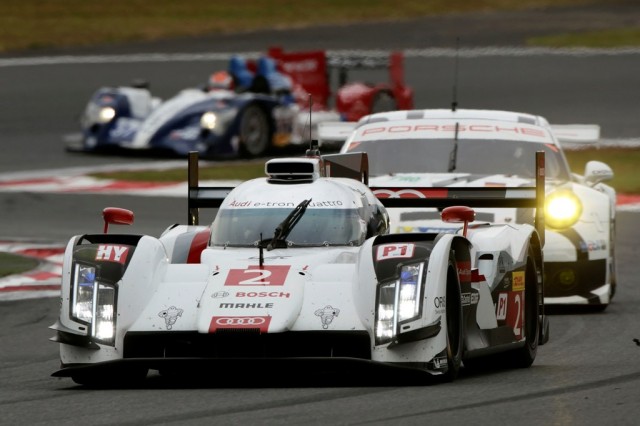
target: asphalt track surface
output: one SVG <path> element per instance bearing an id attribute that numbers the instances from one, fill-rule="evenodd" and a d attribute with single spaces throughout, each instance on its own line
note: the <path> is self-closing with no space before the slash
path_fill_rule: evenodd
<path id="1" fill-rule="evenodd" d="M 636 425 L 640 414 L 640 348 L 634 339 L 640 339 L 640 310 L 637 213 L 619 212 L 617 245 L 619 290 L 613 304 L 603 313 L 567 312 L 551 315 L 551 341 L 540 349 L 533 367 L 521 370 L 494 370 L 472 374 L 463 371 L 459 380 L 451 384 L 416 385 L 394 377 L 382 377 L 374 372 L 362 378 L 347 373 L 325 374 L 313 369 L 298 375 L 266 369 L 249 374 L 242 369 L 223 370 L 208 382 L 172 382 L 152 374 L 142 389 L 85 390 L 66 379 L 54 379 L 49 376 L 58 366 L 56 345 L 47 340 L 53 333 L 46 328 L 56 320 L 58 300 L 54 298 L 0 303 L 0 360 L 0 424 L 173 424 L 188 425 L 211 424 L 480 424 Z M 640 53 L 631 53 L 575 55 L 509 55 L 471 56 L 460 58 L 459 102 L 461 107 L 505 108 L 539 113 L 558 123 L 600 123 L 606 138 L 639 138 L 637 124 Z M 122 83 L 143 75 L 165 97 L 185 86 L 199 84 L 208 73 L 225 62 L 213 61 L 138 62 L 0 66 L 0 136 L 2 140 L 1 173 L 7 173 L 131 162 L 131 158 L 90 156 L 64 153 L 60 139 L 61 134 L 75 130 L 74 120 L 90 93 L 100 85 Z M 137 222 L 129 231 L 158 235 L 168 225 L 186 219 L 186 200 L 99 195 L 1 193 L 0 198 L 0 237 L 64 241 L 72 234 L 101 230 L 99 211 L 107 205 L 118 205 L 135 210 Z M 451 100 L 453 57 L 448 55 L 407 58 L 407 80 L 416 90 L 416 107 L 447 107 Z M 327 48 L 339 49 L 429 48 L 413 33 L 429 34 L 428 27 L 420 31 L 412 24 L 365 36 L 368 27 L 350 27 L 352 39 L 327 31 Z M 477 32 L 479 41 L 494 29 L 501 43 L 488 40 L 486 45 L 518 45 L 519 36 L 508 39 L 497 23 L 515 17 L 501 15 L 489 24 L 488 17 L 444 23 Z M 178 41 L 164 46 L 139 46 L 90 52 L 97 55 L 187 51 L 188 46 Z M 303 30 L 283 36 L 282 45 L 289 50 L 318 46 L 317 30 Z M 266 34 L 248 34 L 224 39 L 238 51 L 259 51 L 265 47 Z M 194 52 L 229 51 L 194 43 Z M 637 7 L 622 14 L 623 21 L 639 17 Z M 575 22 L 555 15 L 547 21 Z"/>

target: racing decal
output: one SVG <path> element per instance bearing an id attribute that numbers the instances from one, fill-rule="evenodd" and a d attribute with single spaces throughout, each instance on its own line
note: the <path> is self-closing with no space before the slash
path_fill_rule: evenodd
<path id="1" fill-rule="evenodd" d="M 411 133 L 427 137 L 430 132 L 435 136 L 439 133 L 460 132 L 487 134 L 490 133 L 498 137 L 502 136 L 503 138 L 515 135 L 523 135 L 541 138 L 548 139 L 548 135 L 542 130 L 532 126 L 521 125 L 507 126 L 479 124 L 460 125 L 456 124 L 427 124 L 405 125 L 380 125 L 376 127 L 370 126 L 360 130 L 359 133 L 363 136 L 376 135 L 376 138 L 394 136 L 400 134 Z"/>
<path id="2" fill-rule="evenodd" d="M 158 313 L 158 317 L 164 318 L 165 324 L 167 330 L 171 330 L 173 326 L 176 322 L 178 318 L 182 316 L 183 310 L 175 307 L 176 306 L 171 306 L 171 307 Z"/>
<path id="3" fill-rule="evenodd" d="M 216 291 L 218 292 L 214 292 L 211 296 L 213 298 L 225 298 L 229 296 L 230 294 L 229 292 L 223 291 Z"/>
<path id="4" fill-rule="evenodd" d="M 285 284 L 288 273 L 290 269 L 290 265 L 265 265 L 261 266 L 257 265 L 251 265 L 244 269 L 230 269 L 224 284 L 226 286 L 281 286 Z"/>
<path id="5" fill-rule="evenodd" d="M 214 316 L 211 320 L 209 329 L 209 333 L 214 333 L 221 329 L 259 329 L 261 333 L 267 333 L 272 316 Z"/>
<path id="6" fill-rule="evenodd" d="M 518 340 L 522 339 L 523 335 L 524 309 L 525 309 L 524 303 L 523 290 L 518 292 L 512 292 L 508 293 L 508 299 L 506 317 L 506 324 L 513 328 L 514 335 Z"/>
<path id="7" fill-rule="evenodd" d="M 437 370 L 443 369 L 447 367 L 448 367 L 448 361 L 446 356 L 442 356 L 444 357 L 437 357 L 433 358 L 432 362 L 433 364 L 433 368 Z"/>
<path id="8" fill-rule="evenodd" d="M 523 271 L 513 271 L 512 274 L 512 291 L 521 291 L 525 289 L 525 272 Z"/>
<path id="9" fill-rule="evenodd" d="M 440 314 L 445 314 L 446 312 L 446 297 L 444 296 L 440 296 L 438 297 L 434 297 L 434 301 L 435 313 Z"/>
<path id="10" fill-rule="evenodd" d="M 460 282 L 467 282 L 471 281 L 472 274 L 471 269 L 471 262 L 469 261 L 457 261 L 456 266 L 459 277 Z"/>
<path id="11" fill-rule="evenodd" d="M 448 190 L 446 189 L 413 188 L 381 188 L 379 189 L 374 189 L 373 191 L 377 198 L 381 199 L 386 198 L 448 198 Z"/>
<path id="12" fill-rule="evenodd" d="M 597 240 L 593 241 L 587 240 L 585 241 L 580 241 L 579 246 L 581 251 L 584 252 L 597 251 L 602 250 L 606 250 L 607 248 L 607 242 L 604 240 Z"/>
<path id="13" fill-rule="evenodd" d="M 274 303 L 264 303 L 266 304 L 260 303 L 220 303 L 219 307 L 222 309 L 270 309 L 274 307 Z"/>
<path id="14" fill-rule="evenodd" d="M 322 325 L 322 329 L 327 329 L 334 319 L 334 318 L 338 316 L 340 312 L 340 310 L 329 305 L 328 305 L 321 309 L 317 309 L 314 314 L 320 318 Z"/>
<path id="15" fill-rule="evenodd" d="M 197 233 L 194 237 L 191 243 L 189 250 L 187 259 L 187 263 L 200 263 L 200 256 L 202 252 L 207 246 L 210 236 L 210 227 Z"/>
<path id="16" fill-rule="evenodd" d="M 238 201 L 234 199 L 226 207 L 239 207 L 246 208 L 244 207 L 261 208 L 292 208 L 296 207 L 297 203 L 284 201 L 254 201 L 250 200 Z M 308 207 L 314 208 L 331 207 L 329 208 L 342 207 L 346 204 L 341 200 L 322 200 L 318 201 L 313 201 L 308 204 Z"/>
<path id="17" fill-rule="evenodd" d="M 407 258 L 411 258 L 413 255 L 415 247 L 415 244 L 411 243 L 397 243 L 395 244 L 384 244 L 377 247 L 376 257 L 376 261 L 379 261 L 388 259 Z"/>
<path id="18" fill-rule="evenodd" d="M 95 260 L 98 261 L 106 261 L 117 262 L 123 264 L 126 262 L 129 250 L 128 246 L 117 245 L 103 244 L 99 244 L 97 250 Z"/>
<path id="19" fill-rule="evenodd" d="M 290 298 L 290 293 L 286 292 L 280 292 L 277 291 L 273 292 L 236 292 L 234 296 L 241 298 L 241 297 L 252 298 L 272 297 L 273 298 Z"/>
<path id="20" fill-rule="evenodd" d="M 496 307 L 496 318 L 498 321 L 505 320 L 507 315 L 508 301 L 508 293 L 499 293 L 498 301 Z"/>
<path id="21" fill-rule="evenodd" d="M 478 304 L 479 300 L 479 293 L 477 292 L 474 292 L 470 293 L 462 293 L 461 296 L 461 300 L 462 306 L 466 306 Z"/>

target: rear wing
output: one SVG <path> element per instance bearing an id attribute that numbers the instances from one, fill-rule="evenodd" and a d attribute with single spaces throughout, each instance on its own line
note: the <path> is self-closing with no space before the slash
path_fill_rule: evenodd
<path id="1" fill-rule="evenodd" d="M 380 187 L 369 187 L 386 208 L 442 208 L 459 205 L 482 208 L 535 208 L 534 226 L 538 232 L 543 246 L 544 244 L 545 228 L 544 211 L 545 189 L 545 168 L 544 163 L 545 159 L 543 151 L 538 151 L 535 158 L 536 174 L 535 186 L 529 187 Z"/>
<path id="2" fill-rule="evenodd" d="M 234 187 L 199 186 L 199 173 L 198 152 L 189 152 L 188 157 L 188 225 L 199 225 L 199 212 L 200 208 L 218 208 L 226 197 Z"/>
<path id="3" fill-rule="evenodd" d="M 316 104 L 328 107 L 331 90 L 331 70 L 337 70 L 338 76 L 338 87 L 344 86 L 348 81 L 348 71 L 359 69 L 388 69 L 390 86 L 394 89 L 404 87 L 404 77 L 403 54 L 399 52 L 393 52 L 387 55 L 361 54 L 348 53 L 344 54 L 328 54 L 323 50 L 299 52 L 285 52 L 281 47 L 273 47 L 268 50 L 268 56 L 276 60 L 279 69 L 301 85 L 304 90 L 309 94 Z"/>
<path id="4" fill-rule="evenodd" d="M 551 125 L 552 132 L 561 144 L 571 143 L 584 144 L 588 144 L 597 143 L 600 139 L 600 126 L 595 124 L 571 124 L 569 125 Z"/>
<path id="5" fill-rule="evenodd" d="M 349 54 L 333 55 L 329 56 L 328 61 L 328 67 L 338 70 L 338 82 L 341 87 L 348 82 L 348 71 L 359 69 L 388 69 L 389 73 L 389 81 L 392 87 L 404 86 L 404 76 L 403 53 L 396 51 L 386 55 Z"/>
<path id="6" fill-rule="evenodd" d="M 322 146 L 323 142 L 335 143 L 336 142 L 345 142 L 357 126 L 357 122 L 340 121 L 332 122 L 326 121 L 328 122 L 321 122 L 317 124 L 318 130 L 317 129 L 318 135 L 319 145 Z"/>
<path id="7" fill-rule="evenodd" d="M 527 187 L 369 187 L 385 207 L 394 208 L 443 208 L 456 205 L 474 207 L 507 208 L 535 208 L 535 218 L 534 225 L 544 246 L 545 224 L 544 217 L 545 179 L 544 152 L 538 151 L 535 158 L 536 174 L 535 186 Z M 198 172 L 198 152 L 190 152 L 188 156 L 188 225 L 199 225 L 199 208 L 218 208 L 234 187 L 200 186 Z M 369 174 L 367 153 L 355 152 L 353 153 L 325 155 L 321 157 L 323 166 L 322 175 L 329 177 L 343 177 L 356 179 L 368 185 Z"/>

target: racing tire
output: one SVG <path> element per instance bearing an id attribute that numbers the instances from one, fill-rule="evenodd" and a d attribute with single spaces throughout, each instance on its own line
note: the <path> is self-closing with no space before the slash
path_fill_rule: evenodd
<path id="1" fill-rule="evenodd" d="M 610 253 L 611 259 L 610 282 L 611 287 L 610 296 L 610 303 L 613 298 L 616 292 L 617 285 L 616 268 L 615 245 L 615 238 L 616 232 L 615 219 L 611 219 L 610 230 Z"/>
<path id="2" fill-rule="evenodd" d="M 539 322 L 540 306 L 538 300 L 538 289 L 541 284 L 538 278 L 542 275 L 538 271 L 531 247 L 527 259 L 525 273 L 525 294 L 524 333 L 526 342 L 524 346 L 509 353 L 508 357 L 513 367 L 520 368 L 526 368 L 531 366 L 536 357 L 538 347 L 540 332 L 540 320 Z"/>
<path id="3" fill-rule="evenodd" d="M 375 95 L 371 105 L 371 113 L 373 113 L 393 111 L 397 109 L 397 105 L 395 100 L 392 94 L 388 92 L 381 91 Z"/>
<path id="4" fill-rule="evenodd" d="M 452 255 L 449 260 L 447 271 L 446 296 L 447 344 L 446 350 L 448 370 L 441 377 L 441 381 L 446 382 L 453 382 L 458 376 L 462 361 L 463 347 L 463 316 L 460 283 L 455 260 Z"/>
<path id="5" fill-rule="evenodd" d="M 258 157 L 264 154 L 270 148 L 271 132 L 268 118 L 264 110 L 256 104 L 251 104 L 243 110 L 239 126 L 240 151 L 242 156 L 249 157 Z"/>

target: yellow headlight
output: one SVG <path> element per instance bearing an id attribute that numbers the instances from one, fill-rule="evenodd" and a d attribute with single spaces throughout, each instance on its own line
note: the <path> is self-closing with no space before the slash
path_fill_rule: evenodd
<path id="1" fill-rule="evenodd" d="M 210 112 L 205 112 L 202 116 L 200 122 L 201 126 L 203 129 L 212 130 L 216 127 L 217 117 L 215 113 L 208 111 Z"/>
<path id="2" fill-rule="evenodd" d="M 577 196 L 573 192 L 566 190 L 560 190 L 547 195 L 545 203 L 545 222 L 548 227 L 557 229 L 568 228 L 576 223 L 582 213 L 582 204 Z"/>

